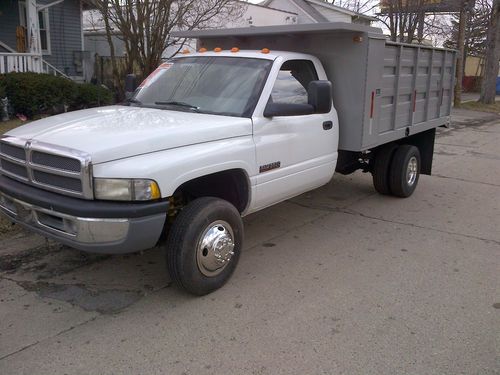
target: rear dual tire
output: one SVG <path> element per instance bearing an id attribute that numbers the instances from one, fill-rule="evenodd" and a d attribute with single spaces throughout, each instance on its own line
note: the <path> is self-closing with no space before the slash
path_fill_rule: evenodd
<path id="1" fill-rule="evenodd" d="M 382 194 L 406 198 L 412 195 L 418 183 L 420 172 L 421 161 L 419 149 L 412 145 L 402 145 L 390 144 L 380 148 L 375 156 L 372 171 L 374 188 Z"/>
<path id="2" fill-rule="evenodd" d="M 398 147 L 398 148 L 394 154 L 389 174 L 389 184 L 392 195 L 404 198 L 411 196 L 416 188 L 419 179 L 420 171 L 420 153 L 417 147 L 410 145 L 403 145 Z"/>

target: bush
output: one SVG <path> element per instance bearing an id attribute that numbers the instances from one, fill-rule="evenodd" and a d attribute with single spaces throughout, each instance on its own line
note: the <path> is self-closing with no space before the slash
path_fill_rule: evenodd
<path id="1" fill-rule="evenodd" d="M 111 104 L 113 101 L 113 95 L 110 90 L 102 86 L 85 83 L 86 84 L 77 84 L 76 89 L 76 94 L 73 100 L 72 105 L 72 109 L 79 109 L 98 106 Z"/>
<path id="2" fill-rule="evenodd" d="M 112 101 L 112 94 L 105 88 L 88 84 L 79 84 L 64 78 L 46 74 L 28 73 L 7 73 L 0 76 L 0 93 L 3 89 L 4 94 L 8 97 L 10 106 L 13 112 L 23 114 L 31 118 L 36 115 L 47 114 L 54 114 L 63 112 L 67 109 L 71 110 L 90 107 L 105 104 L 110 104 Z"/>

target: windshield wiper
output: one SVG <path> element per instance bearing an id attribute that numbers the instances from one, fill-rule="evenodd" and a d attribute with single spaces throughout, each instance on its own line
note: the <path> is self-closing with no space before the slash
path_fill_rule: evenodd
<path id="1" fill-rule="evenodd" d="M 137 104 L 141 105 L 143 103 L 139 100 L 134 98 L 130 98 L 125 100 L 125 103 L 129 104 L 134 103 L 132 104 Z"/>
<path id="2" fill-rule="evenodd" d="M 158 105 L 172 105 L 177 106 L 184 107 L 197 111 L 199 111 L 199 107 L 188 103 L 177 101 L 156 101 L 155 104 Z"/>

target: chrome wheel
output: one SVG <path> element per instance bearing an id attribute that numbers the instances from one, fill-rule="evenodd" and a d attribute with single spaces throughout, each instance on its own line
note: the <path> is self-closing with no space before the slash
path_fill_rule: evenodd
<path id="1" fill-rule="evenodd" d="M 230 262 L 234 254 L 234 249 L 235 245 L 234 240 L 234 234 L 230 225 L 224 221 L 215 221 L 208 226 L 201 236 L 197 246 L 197 262 L 198 268 L 203 275 L 211 277 L 216 276 L 221 273 Z"/>
<path id="2" fill-rule="evenodd" d="M 414 184 L 417 178 L 418 174 L 418 162 L 416 157 L 412 156 L 409 161 L 408 163 L 406 176 L 408 185 L 411 186 Z"/>

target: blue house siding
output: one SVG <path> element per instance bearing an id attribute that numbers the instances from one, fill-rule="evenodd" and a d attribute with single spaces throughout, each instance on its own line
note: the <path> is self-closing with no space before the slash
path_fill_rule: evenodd
<path id="1" fill-rule="evenodd" d="M 82 72 L 78 70 L 75 61 L 75 51 L 82 51 L 82 44 L 81 7 L 80 0 L 65 0 L 61 3 L 48 8 L 49 16 L 49 24 L 50 54 L 44 54 L 43 59 L 67 75 L 72 76 L 82 76 Z M 19 4 L 19 0 L 0 0 L 0 41 L 6 44 L 16 52 L 16 27 L 20 25 Z M 38 0 L 37 4 L 49 4 L 55 0 Z M 12 52 L 5 49 L 0 46 L 0 52 Z"/>
<path id="2" fill-rule="evenodd" d="M 16 52 L 16 27 L 20 24 L 19 15 L 19 9 L 17 0 L 0 0 L 0 41 L 6 44 Z M 5 49 L 0 46 L 0 52 L 12 52 Z"/>
<path id="3" fill-rule="evenodd" d="M 50 39 L 51 49 L 51 54 L 42 56 L 45 60 L 69 76 L 81 76 L 82 72 L 77 72 L 75 62 L 74 51 L 82 51 L 82 41 L 81 16 L 80 0 L 66 0 L 61 3 L 53 6 L 49 10 Z M 39 3 L 48 3 L 54 0 L 38 0 Z"/>

